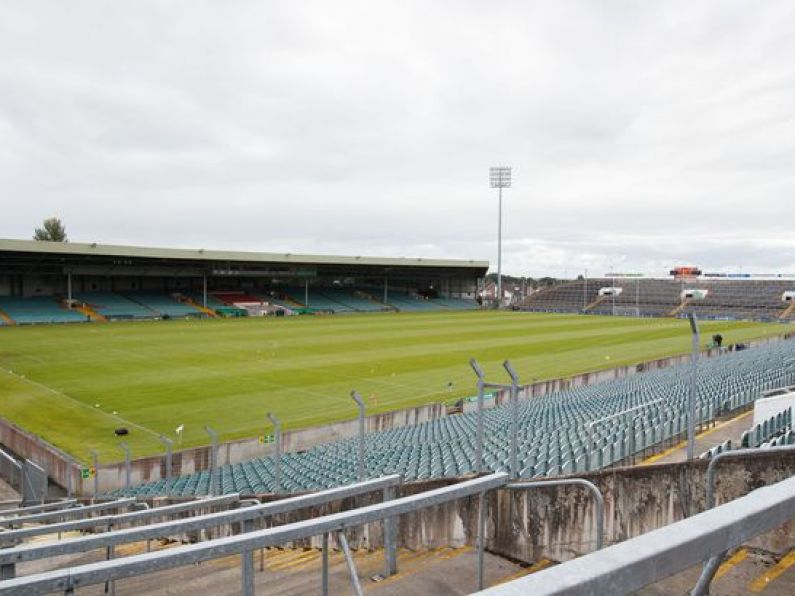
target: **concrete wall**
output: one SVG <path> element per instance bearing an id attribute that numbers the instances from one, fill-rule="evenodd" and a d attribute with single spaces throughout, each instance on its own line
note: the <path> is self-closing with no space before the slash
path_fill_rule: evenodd
<path id="1" fill-rule="evenodd" d="M 545 558 L 562 561 L 587 553 L 595 546 L 595 522 L 592 498 L 582 489 L 573 486 L 522 491 L 500 491 L 490 500 L 489 521 L 493 531 L 488 543 L 491 551 L 529 562 Z M 600 488 L 605 500 L 605 544 L 610 545 L 675 522 L 705 510 L 705 489 L 707 461 L 700 461 L 608 470 L 581 476 L 592 481 Z M 718 505 L 747 494 L 753 490 L 785 479 L 795 474 L 795 453 L 785 454 L 761 451 L 757 454 L 722 462 L 717 470 L 716 501 Z M 795 545 L 795 520 L 778 531 L 767 534 L 753 542 L 755 546 L 771 552 L 784 553 Z"/>
<path id="2" fill-rule="evenodd" d="M 582 488 L 569 486 L 516 490 L 500 489 L 487 496 L 487 550 L 513 559 L 530 563 L 545 559 L 564 561 L 592 552 L 596 544 L 596 524 L 591 493 Z M 605 503 L 605 547 L 689 517 L 705 509 L 705 478 L 708 461 L 697 461 L 608 470 L 579 476 L 591 480 L 601 490 Z M 398 546 L 412 549 L 450 546 L 475 545 L 477 529 L 477 497 L 471 497 L 400 516 L 398 522 Z M 721 462 L 716 477 L 716 501 L 718 505 L 739 498 L 760 487 L 776 483 L 795 474 L 795 452 L 784 454 L 760 450 L 756 453 Z M 382 501 L 381 493 L 373 493 L 277 517 L 271 523 L 280 525 L 365 506 Z M 783 526 L 752 541 L 750 546 L 783 555 L 795 545 L 795 519 Z M 353 548 L 377 548 L 383 546 L 383 525 L 379 522 L 346 530 L 346 534 Z M 398 489 L 398 496 L 414 494 L 454 483 L 456 479 L 442 479 L 408 484 Z M 320 537 L 295 543 L 299 546 L 320 546 Z M 226 527 L 219 533 L 228 534 L 238 530 Z M 273 495 L 265 495 L 262 500 L 274 500 Z"/>
<path id="3" fill-rule="evenodd" d="M 27 458 L 38 464 L 46 470 L 51 480 L 62 487 L 70 486 L 77 488 L 80 482 L 81 465 L 67 454 L 38 437 L 27 432 L 7 420 L 0 418 L 0 443 L 20 458 Z"/>
<path id="4" fill-rule="evenodd" d="M 530 564 L 545 558 L 557 561 L 564 561 L 588 553 L 596 547 L 596 533 L 593 500 L 589 492 L 579 487 L 553 487 L 518 491 L 503 489 L 491 493 L 487 500 L 487 550 Z M 705 478 L 707 461 L 699 461 L 615 469 L 579 476 L 589 479 L 599 487 L 605 500 L 605 545 L 614 544 L 689 517 L 705 510 Z M 475 545 L 477 524 L 477 497 L 472 497 L 399 517 L 399 545 L 409 548 Z M 753 490 L 785 479 L 795 474 L 795 452 L 787 455 L 760 450 L 759 453 L 721 462 L 717 473 L 716 498 L 718 505 L 745 495 Z M 278 523 L 287 523 L 380 502 L 381 494 L 371 494 L 277 518 Z M 787 553 L 795 544 L 795 519 L 784 526 L 753 541 L 751 546 L 779 554 Z M 382 547 L 382 523 L 351 529 L 348 533 L 349 541 L 358 548 Z M 449 479 L 407 484 L 399 492 L 399 496 L 430 490 L 455 482 Z M 301 544 L 319 546 L 319 538 Z"/>

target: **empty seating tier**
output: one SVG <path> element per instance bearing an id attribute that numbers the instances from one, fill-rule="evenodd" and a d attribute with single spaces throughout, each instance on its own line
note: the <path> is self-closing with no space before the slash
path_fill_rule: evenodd
<path id="1" fill-rule="evenodd" d="M 127 298 L 157 313 L 161 316 L 176 317 L 196 317 L 203 316 L 201 312 L 189 304 L 181 303 L 170 295 L 152 292 L 142 292 L 129 292 L 125 294 Z"/>
<path id="2" fill-rule="evenodd" d="M 79 312 L 70 310 L 61 306 L 54 297 L 48 296 L 24 297 L 7 297 L 0 297 L 0 309 L 12 320 L 17 324 L 73 323 L 86 321 L 86 316 Z M 0 317 L 0 324 L 6 323 Z"/>
<path id="3" fill-rule="evenodd" d="M 114 320 L 150 319 L 159 317 L 159 313 L 121 295 L 111 292 L 94 292 L 77 295 L 76 298 L 80 301 L 84 302 L 92 309 L 107 319 Z"/>
<path id="4" fill-rule="evenodd" d="M 605 383 L 587 386 L 520 401 L 518 419 L 519 457 L 521 478 L 545 477 L 607 467 L 686 433 L 690 370 L 687 365 L 648 372 Z M 461 476 L 475 472 L 476 413 L 471 412 L 366 435 L 366 465 L 368 477 L 398 473 L 408 480 Z M 766 390 L 795 383 L 795 341 L 781 341 L 700 361 L 697 397 L 697 422 L 710 422 L 718 415 L 746 406 Z M 357 476 L 357 438 L 323 444 L 301 453 L 286 453 L 281 460 L 282 489 L 291 492 L 315 490 L 351 483 Z M 168 493 L 187 496 L 224 492 L 265 493 L 275 491 L 273 458 L 265 457 L 219 468 L 216 473 L 205 471 L 177 478 Z M 506 471 L 509 464 L 511 407 L 504 406 L 485 411 L 484 468 L 491 471 Z M 163 480 L 116 492 L 111 495 L 162 495 L 166 488 Z"/>
<path id="5" fill-rule="evenodd" d="M 772 321 L 790 317 L 785 315 L 787 304 L 782 301 L 782 293 L 792 289 L 793 283 L 788 281 L 767 280 L 702 280 L 687 281 L 656 279 L 615 279 L 603 278 L 568 282 L 541 289 L 528 297 L 523 305 L 530 310 L 550 312 L 586 312 L 594 314 L 636 314 L 642 316 L 686 316 L 686 312 L 693 311 L 702 319 L 746 319 Z M 706 290 L 703 299 L 684 300 L 681 293 L 685 290 Z M 599 289 L 605 287 L 616 287 L 622 290 L 618 296 L 599 297 Z"/>

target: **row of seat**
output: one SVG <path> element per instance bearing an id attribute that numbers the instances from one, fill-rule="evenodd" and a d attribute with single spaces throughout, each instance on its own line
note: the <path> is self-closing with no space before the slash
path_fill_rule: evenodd
<path id="1" fill-rule="evenodd" d="M 511 403 L 483 412 L 484 433 L 483 456 L 484 470 L 501 471 L 509 469 L 512 419 L 516 415 L 519 474 L 526 479 L 604 468 L 685 434 L 688 420 L 687 407 L 691 376 L 687 365 L 647 372 L 596 385 L 584 386 L 517 402 L 515 415 Z M 329 488 L 357 479 L 357 437 L 319 445 L 302 453 L 286 453 L 281 460 L 281 487 L 275 484 L 273 460 L 270 456 L 176 478 L 167 487 L 162 480 L 115 492 L 113 496 L 165 494 L 192 495 L 232 491 L 248 494 L 281 491 L 297 492 Z M 372 433 L 366 436 L 366 469 L 368 478 L 397 472 L 408 480 L 459 476 L 477 471 L 477 416 L 476 412 L 452 415 L 418 424 Z M 729 410 L 747 406 L 764 391 L 795 382 L 795 342 L 784 341 L 700 361 L 697 389 L 696 423 L 707 423 Z"/>
<path id="2" fill-rule="evenodd" d="M 66 308 L 53 297 L 48 296 L 20 297 L 4 296 L 0 298 L 0 309 L 17 324 L 75 323 L 86 321 L 86 316 L 79 312 L 73 311 Z M 4 324 L 1 318 L 0 324 Z"/>
<path id="3" fill-rule="evenodd" d="M 745 448 L 753 448 L 757 447 L 792 428 L 792 408 L 788 408 L 774 415 L 760 423 L 755 424 L 741 435 L 741 445 Z"/>
<path id="4" fill-rule="evenodd" d="M 629 312 L 642 316 L 682 315 L 684 308 L 695 311 L 700 318 L 719 319 L 795 320 L 795 311 L 786 312 L 787 303 L 782 302 L 783 292 L 795 290 L 795 282 L 784 280 L 697 280 L 684 282 L 671 279 L 618 279 L 602 278 L 566 282 L 531 294 L 526 300 L 524 306 L 535 311 L 572 312 L 584 311 L 594 314 L 618 314 Z M 707 290 L 705 299 L 683 303 L 681 294 L 684 289 Z M 616 296 L 599 298 L 599 290 L 604 287 L 621 288 L 622 292 Z"/>

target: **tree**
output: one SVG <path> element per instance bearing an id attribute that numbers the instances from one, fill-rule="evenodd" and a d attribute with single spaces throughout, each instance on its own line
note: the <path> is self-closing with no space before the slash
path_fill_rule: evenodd
<path id="1" fill-rule="evenodd" d="M 33 239 L 39 241 L 64 242 L 68 242 L 64 225 L 59 218 L 52 217 L 44 220 L 43 224 L 41 228 L 36 228 Z"/>

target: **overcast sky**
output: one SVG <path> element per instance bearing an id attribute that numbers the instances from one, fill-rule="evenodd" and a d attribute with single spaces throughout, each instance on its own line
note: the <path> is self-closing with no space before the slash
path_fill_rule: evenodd
<path id="1" fill-rule="evenodd" d="M 519 275 L 600 275 L 611 269 L 661 274 L 674 265 L 692 264 L 719 271 L 795 272 L 795 1 L 612 1 L 329 1 L 41 2 L 5 0 L 0 25 L 0 238 L 28 238 L 45 216 L 61 216 L 73 241 L 223 249 L 486 259 L 496 266 L 497 194 L 488 187 L 489 165 L 513 165 L 514 185 L 504 197 L 504 272 Z"/>

